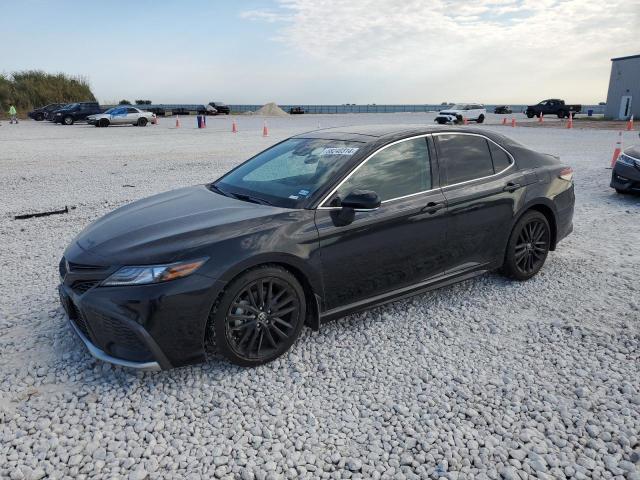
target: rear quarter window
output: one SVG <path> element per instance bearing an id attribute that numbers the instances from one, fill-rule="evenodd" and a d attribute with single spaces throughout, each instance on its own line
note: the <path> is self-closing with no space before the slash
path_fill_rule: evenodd
<path id="1" fill-rule="evenodd" d="M 510 158 L 506 152 L 501 148 L 493 142 L 489 141 L 488 143 L 489 145 L 495 173 L 500 172 L 504 170 L 509 166 L 511 162 Z"/>

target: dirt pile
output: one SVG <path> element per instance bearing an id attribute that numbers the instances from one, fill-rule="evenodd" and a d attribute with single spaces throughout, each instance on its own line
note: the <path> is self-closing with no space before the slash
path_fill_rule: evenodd
<path id="1" fill-rule="evenodd" d="M 266 104 L 261 108 L 254 113 L 255 115 L 270 116 L 288 116 L 289 114 L 283 110 L 274 102 L 271 102 Z"/>

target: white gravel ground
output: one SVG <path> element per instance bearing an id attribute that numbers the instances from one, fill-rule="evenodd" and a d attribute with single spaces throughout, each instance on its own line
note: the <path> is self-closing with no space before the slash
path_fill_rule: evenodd
<path id="1" fill-rule="evenodd" d="M 340 478 L 593 478 L 640 479 L 640 197 L 619 196 L 609 186 L 609 164 L 617 132 L 494 127 L 539 150 L 559 155 L 576 170 L 575 232 L 552 253 L 540 275 L 527 283 L 513 283 L 493 274 L 335 321 L 317 333 L 305 332 L 289 354 L 264 367 L 246 370 L 221 362 L 157 373 L 132 372 L 93 360 L 70 331 L 57 300 L 57 263 L 65 246 L 87 223 L 124 203 L 167 189 L 208 181 L 255 152 L 287 136 L 321 126 L 372 123 L 432 123 L 433 114 L 364 114 L 269 118 L 270 137 L 261 138 L 262 117 L 236 117 L 241 133 L 231 135 L 231 117 L 209 118 L 207 130 L 195 130 L 195 118 L 182 118 L 182 129 L 173 128 L 173 119 L 163 119 L 159 126 L 96 128 L 79 125 L 69 127 L 30 122 L 0 128 L 0 478 Z M 70 214 L 18 221 L 12 215 L 67 206 L 74 207 Z M 624 137 L 627 144 L 639 141 L 631 132 Z"/>

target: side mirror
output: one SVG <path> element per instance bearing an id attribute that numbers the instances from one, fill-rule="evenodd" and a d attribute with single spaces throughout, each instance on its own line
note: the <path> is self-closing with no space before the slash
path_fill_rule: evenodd
<path id="1" fill-rule="evenodd" d="M 355 210 L 372 210 L 378 208 L 381 204 L 381 200 L 376 192 L 368 190 L 358 190 L 356 189 L 347 195 L 341 202 L 341 207 L 351 208 Z"/>

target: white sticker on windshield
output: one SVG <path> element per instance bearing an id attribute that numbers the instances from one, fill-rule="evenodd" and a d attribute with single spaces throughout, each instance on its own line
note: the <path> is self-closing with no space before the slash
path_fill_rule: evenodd
<path id="1" fill-rule="evenodd" d="M 322 155 L 352 155 L 357 152 L 359 148 L 355 147 L 329 147 L 331 148 L 326 148 L 322 151 Z"/>

